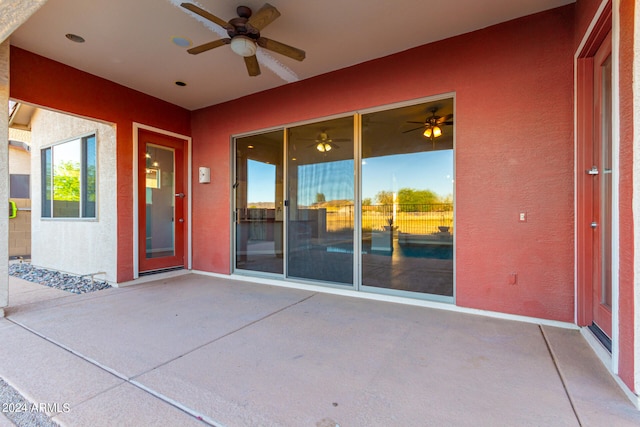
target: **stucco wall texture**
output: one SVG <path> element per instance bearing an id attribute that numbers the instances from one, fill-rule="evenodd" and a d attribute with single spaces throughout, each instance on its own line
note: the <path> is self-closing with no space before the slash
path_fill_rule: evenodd
<path id="1" fill-rule="evenodd" d="M 194 269 L 229 274 L 230 229 L 219 225 L 229 223 L 230 179 L 230 137 L 235 134 L 449 92 L 456 93 L 456 177 L 456 303 L 461 306 L 571 322 L 574 318 L 573 197 L 573 81 L 574 5 L 569 5 L 379 59 L 230 102 L 195 111 L 192 115 L 193 157 L 205 166 L 212 166 L 212 185 L 193 187 L 193 237 Z M 510 273 L 517 273 L 517 285 L 509 285 Z M 527 222 L 518 222 L 519 212 L 527 212 Z"/>
<path id="2" fill-rule="evenodd" d="M 637 228 L 634 222 L 634 201 L 638 188 L 636 171 L 637 167 L 637 144 L 635 124 L 637 120 L 634 110 L 637 101 L 633 97 L 634 83 L 637 82 L 638 70 L 634 66 L 634 58 L 638 58 L 638 40 L 633 21 L 638 22 L 636 16 L 637 0 L 620 0 L 619 5 L 619 24 L 620 28 L 618 54 L 620 74 L 619 84 L 620 134 L 620 168 L 619 197 L 620 222 L 619 309 L 619 376 L 637 393 L 640 389 L 640 366 L 635 366 L 640 355 L 640 344 L 638 340 L 640 333 L 640 318 L 638 318 L 637 308 L 640 301 L 640 290 L 638 286 L 637 261 L 636 238 Z"/>
<path id="3" fill-rule="evenodd" d="M 9 192 L 9 178 L 8 164 L 8 115 L 3 113 L 0 117 L 0 170 L 3 175 L 0 178 L 0 200 L 8 200 Z M 10 44 L 7 39 L 0 44 L 0 105 L 8 105 L 9 95 Z M 4 317 L 4 312 L 3 307 L 6 307 L 8 303 L 8 264 L 4 262 L 0 262 L 0 317 Z M 9 219 L 7 215 L 0 215 L 0 236 L 7 236 L 9 227 Z M 0 259 L 4 260 L 8 259 L 9 253 L 9 243 L 7 238 L 4 243 L 0 244 Z"/>
<path id="4" fill-rule="evenodd" d="M 117 251 L 116 166 L 116 131 L 113 125 L 93 121 L 38 108 L 32 119 L 32 265 L 78 274 L 107 273 L 96 278 L 115 282 L 117 272 L 116 255 Z M 42 198 L 41 181 L 41 148 L 63 141 L 82 136 L 96 132 L 97 146 L 98 196 L 97 219 L 41 219 Z"/>
<path id="5" fill-rule="evenodd" d="M 30 153 L 20 148 L 14 148 L 10 146 L 9 149 L 9 174 L 30 174 L 31 164 L 31 158 Z"/>

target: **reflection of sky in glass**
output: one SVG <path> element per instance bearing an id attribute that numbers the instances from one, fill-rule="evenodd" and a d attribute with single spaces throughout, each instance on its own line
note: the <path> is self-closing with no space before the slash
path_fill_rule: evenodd
<path id="1" fill-rule="evenodd" d="M 276 169 L 275 165 L 265 163 L 252 160 L 247 161 L 248 202 L 251 203 L 268 202 L 275 203 L 275 177 Z"/>
<path id="2" fill-rule="evenodd" d="M 367 158 L 362 161 L 362 199 L 369 198 L 375 201 L 375 195 L 381 191 L 396 191 L 402 188 L 410 188 L 420 190 L 431 190 L 443 198 L 453 194 L 453 149 Z M 326 200 L 353 200 L 353 160 L 341 161 L 298 166 L 298 201 L 300 205 L 310 205 L 314 203 L 318 193 L 324 194 Z M 275 203 L 275 165 L 248 160 L 248 203 L 268 202 Z"/>
<path id="3" fill-rule="evenodd" d="M 73 164 L 75 166 L 79 167 L 81 151 L 80 150 L 80 139 L 72 141 L 54 146 L 54 161 L 56 166 L 67 163 Z"/>
<path id="4" fill-rule="evenodd" d="M 396 191 L 402 188 L 410 188 L 420 190 L 430 190 L 442 197 L 453 194 L 453 150 L 439 150 L 434 151 L 367 158 L 363 160 L 362 171 L 362 199 L 369 198 L 375 201 L 375 195 L 381 191 Z"/>

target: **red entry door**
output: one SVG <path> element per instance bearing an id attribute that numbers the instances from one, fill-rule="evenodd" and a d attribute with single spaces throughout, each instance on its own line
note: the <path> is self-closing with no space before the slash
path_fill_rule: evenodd
<path id="1" fill-rule="evenodd" d="M 612 157 L 613 153 L 612 144 L 612 71 L 611 48 L 611 33 L 609 33 L 594 56 L 594 113 L 593 122 L 594 126 L 593 151 L 594 166 L 590 172 L 594 176 L 593 193 L 593 221 L 591 225 L 594 233 L 593 244 L 593 274 L 592 278 L 593 288 L 593 321 L 607 336 L 612 337 L 612 201 L 613 183 L 612 176 L 613 168 Z"/>
<path id="2" fill-rule="evenodd" d="M 185 160 L 185 141 L 168 136 L 140 129 L 138 137 L 138 177 L 139 235 L 139 269 L 141 273 L 185 266 L 185 254 L 186 207 Z"/>

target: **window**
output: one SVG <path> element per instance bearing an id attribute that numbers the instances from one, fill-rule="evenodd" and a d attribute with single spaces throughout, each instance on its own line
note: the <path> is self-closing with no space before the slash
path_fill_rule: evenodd
<path id="1" fill-rule="evenodd" d="M 15 199 L 30 199 L 30 175 L 26 174 L 10 174 L 10 198 Z"/>
<path id="2" fill-rule="evenodd" d="M 95 134 L 68 141 L 41 150 L 42 184 L 42 218 L 96 218 L 96 139 Z"/>

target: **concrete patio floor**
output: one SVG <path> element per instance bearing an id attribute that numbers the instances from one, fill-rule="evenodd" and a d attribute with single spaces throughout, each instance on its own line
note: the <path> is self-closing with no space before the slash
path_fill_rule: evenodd
<path id="1" fill-rule="evenodd" d="M 48 404 L 51 418 L 64 426 L 186 426 L 190 425 L 255 426 L 584 426 L 640 426 L 640 412 L 636 410 L 586 343 L 579 331 L 420 307 L 189 274 L 128 287 L 77 295 L 10 278 L 10 299 L 6 319 L 0 319 L 0 376 L 35 404 Z"/>

